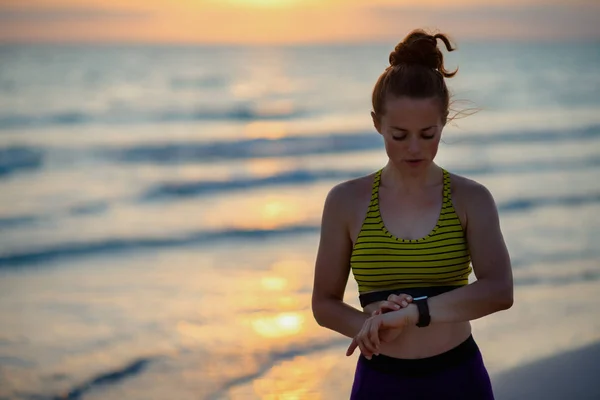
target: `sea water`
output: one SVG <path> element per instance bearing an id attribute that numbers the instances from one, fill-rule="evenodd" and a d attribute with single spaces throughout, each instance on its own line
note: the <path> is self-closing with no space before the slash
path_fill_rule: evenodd
<path id="1" fill-rule="evenodd" d="M 0 399 L 342 399 L 348 396 L 357 355 L 344 356 L 349 339 L 318 326 L 311 315 L 310 298 L 323 201 L 329 190 L 339 182 L 372 173 L 387 162 L 382 140 L 370 124 L 370 92 L 394 44 L 277 47 L 159 46 L 0 46 Z M 600 45 L 596 43 L 537 44 L 527 43 L 460 43 L 459 51 L 446 56 L 448 69 L 460 68 L 457 77 L 449 80 L 455 110 L 472 115 L 455 119 L 446 128 L 436 161 L 446 169 L 484 184 L 494 194 L 512 261 L 515 283 L 514 308 L 473 322 L 474 332 L 492 376 L 522 363 L 600 340 L 600 121 Z M 358 307 L 357 287 L 350 276 L 344 300 Z"/>

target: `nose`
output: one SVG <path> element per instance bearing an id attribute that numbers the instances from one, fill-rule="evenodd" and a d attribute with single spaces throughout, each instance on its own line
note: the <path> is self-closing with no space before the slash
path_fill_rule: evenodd
<path id="1" fill-rule="evenodd" d="M 411 135 L 408 145 L 408 150 L 410 154 L 415 155 L 419 154 L 420 150 L 420 142 L 418 138 L 414 136 Z"/>

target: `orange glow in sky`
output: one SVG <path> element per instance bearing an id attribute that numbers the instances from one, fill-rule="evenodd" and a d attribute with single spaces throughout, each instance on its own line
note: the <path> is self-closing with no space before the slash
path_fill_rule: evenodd
<path id="1" fill-rule="evenodd" d="M 451 3 L 441 0 L 258 0 L 112 0 L 5 0 L 0 3 L 0 41 L 37 42 L 140 42 L 163 43 L 281 43 L 352 42 L 395 41 L 417 26 L 445 31 L 456 38 L 542 39 L 600 38 L 600 2 L 593 0 L 575 0 L 565 3 L 558 0 L 456 0 Z"/>

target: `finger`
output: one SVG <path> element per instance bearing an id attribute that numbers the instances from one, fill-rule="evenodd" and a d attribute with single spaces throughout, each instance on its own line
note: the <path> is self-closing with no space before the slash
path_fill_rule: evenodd
<path id="1" fill-rule="evenodd" d="M 361 337 L 357 337 L 356 340 L 357 346 L 359 349 L 362 355 L 366 357 L 366 358 L 370 360 L 371 358 L 371 353 L 369 352 L 364 344 L 364 342 Z"/>
<path id="2" fill-rule="evenodd" d="M 374 318 L 370 318 L 364 325 L 360 335 L 361 340 L 363 345 L 370 355 L 377 353 L 378 350 L 373 342 L 370 337 L 372 328 L 374 324 Z"/>
<path id="3" fill-rule="evenodd" d="M 383 313 L 385 312 L 398 310 L 402 307 L 400 305 L 394 302 L 390 301 L 383 301 L 379 306 L 379 311 Z"/>
<path id="4" fill-rule="evenodd" d="M 354 343 L 350 345 L 353 346 L 354 349 L 359 348 L 359 351 L 365 356 L 367 356 L 367 351 L 364 345 L 362 339 L 362 335 L 361 337 L 364 327 L 364 323 L 363 326 L 357 335 L 354 337 L 353 341 Z M 365 323 L 366 325 L 366 320 Z"/>
<path id="5" fill-rule="evenodd" d="M 402 294 L 398 295 L 392 294 L 388 297 L 388 301 L 395 303 L 402 306 L 403 307 L 407 307 L 410 302 L 412 302 L 412 296 L 411 296 L 407 294 Z"/>
<path id="6" fill-rule="evenodd" d="M 361 352 L 366 358 L 370 360 L 375 351 L 372 347 L 368 339 L 368 337 L 370 330 L 370 325 L 371 319 L 368 319 L 363 326 L 356 338 L 357 338 L 358 345 L 361 350 Z"/>
<path id="7" fill-rule="evenodd" d="M 349 356 L 353 354 L 355 350 L 358 346 L 358 344 L 355 338 L 354 337 L 348 348 L 346 354 L 346 356 Z"/>
<path id="8" fill-rule="evenodd" d="M 369 334 L 369 338 L 371 343 L 374 348 L 375 349 L 374 354 L 378 355 L 379 353 L 379 348 L 380 344 L 379 337 L 379 325 L 375 319 L 371 325 L 371 326 Z"/>

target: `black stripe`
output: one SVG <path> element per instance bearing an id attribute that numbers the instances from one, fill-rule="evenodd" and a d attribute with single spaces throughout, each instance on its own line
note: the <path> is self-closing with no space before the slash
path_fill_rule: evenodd
<path id="1" fill-rule="evenodd" d="M 377 222 L 364 222 L 363 226 L 364 224 L 364 226 L 367 225 L 378 225 L 381 223 Z"/>
<path id="2" fill-rule="evenodd" d="M 465 275 L 465 273 L 462 274 L 446 278 L 442 278 L 436 279 L 436 282 L 443 281 L 448 281 L 457 280 Z M 391 281 L 389 279 L 381 280 L 366 281 L 358 280 L 357 278 L 357 283 L 363 283 L 367 284 L 372 283 L 380 283 L 387 282 Z M 418 281 L 427 281 L 425 278 L 425 280 L 421 278 L 408 278 L 404 279 L 398 280 L 399 282 Z"/>
<path id="3" fill-rule="evenodd" d="M 462 229 L 462 226 L 460 222 L 459 220 L 459 222 L 455 224 L 445 225 L 441 226 L 441 225 L 436 226 L 439 228 L 443 228 L 441 227 L 445 228 L 450 227 L 461 226 Z"/>
<path id="4" fill-rule="evenodd" d="M 464 238 L 464 233 L 462 229 L 458 230 L 444 232 L 441 234 L 445 235 L 459 232 L 463 234 L 459 236 L 447 237 L 439 238 L 435 240 L 428 240 L 427 243 L 433 243 L 441 241 L 453 239 Z M 366 235 L 362 235 L 358 238 L 381 238 L 382 235 L 376 236 Z M 359 243 L 357 239 L 357 244 L 372 243 L 390 243 L 388 242 L 376 242 L 364 241 Z M 406 242 L 406 244 L 423 244 L 423 240 L 420 242 Z M 382 232 L 383 236 L 392 239 L 389 235 L 384 234 Z M 399 240 L 395 242 L 400 242 Z M 439 235 L 434 235 L 437 236 Z"/>
<path id="5" fill-rule="evenodd" d="M 355 245 L 355 250 L 387 250 L 408 251 L 417 251 L 429 249 L 442 248 L 446 247 L 463 245 L 464 244 L 459 242 L 459 243 L 448 244 L 428 247 L 424 247 L 419 249 L 397 249 L 386 247 L 371 247 L 360 249 L 356 246 Z M 465 247 L 464 250 L 468 249 L 467 248 L 465 243 Z M 363 254 L 356 254 L 356 256 L 361 255 Z M 417 243 L 413 243 L 411 244 L 415 244 Z"/>
<path id="6" fill-rule="evenodd" d="M 415 276 L 424 275 L 439 275 L 452 273 L 456 273 L 460 272 L 463 268 L 462 266 L 460 269 L 453 269 L 449 271 L 441 272 L 429 272 L 407 273 L 393 273 L 371 274 L 360 274 L 354 273 L 354 276 L 370 277 L 375 276 L 386 276 L 407 275 L 411 275 Z M 471 271 L 467 268 L 462 274 L 466 273 Z"/>
<path id="7" fill-rule="evenodd" d="M 352 270 L 385 270 L 403 268 L 398 266 L 378 267 L 362 267 L 364 268 L 356 267 L 352 266 Z M 418 266 L 414 268 L 425 268 L 429 269 L 434 268 L 448 268 L 461 265 L 465 265 L 468 264 L 468 260 L 460 263 L 448 265 L 434 266 Z"/>
<path id="8" fill-rule="evenodd" d="M 421 264 L 421 263 L 432 262 L 446 261 L 450 260 L 454 260 L 462 258 L 469 257 L 469 254 L 461 256 L 441 259 L 427 260 L 396 260 L 398 259 L 390 260 L 379 260 L 353 261 L 355 263 L 371 263 L 376 264 L 374 263 L 396 262 L 411 262 Z M 394 256 L 392 255 L 387 255 L 387 254 L 384 256 Z M 409 257 L 414 257 L 412 256 L 406 256 Z M 398 256 L 396 257 L 400 257 L 402 256 Z"/>
<path id="9" fill-rule="evenodd" d="M 430 230 L 428 234 L 424 236 L 419 239 L 401 239 L 405 241 L 424 240 L 425 237 L 436 236 L 439 234 L 443 234 L 448 232 L 442 232 L 438 233 L 439 230 L 444 228 L 450 228 L 460 226 L 462 231 L 462 226 L 459 221 L 458 223 L 454 224 L 446 225 L 441 225 L 437 224 L 432 230 Z M 395 237 L 397 237 L 397 236 L 393 234 L 383 226 L 389 234 L 390 234 Z"/>
<path id="10" fill-rule="evenodd" d="M 450 251 L 443 251 L 435 253 L 429 253 L 411 254 L 410 256 L 413 257 L 427 256 L 434 255 L 445 254 L 449 254 L 455 252 L 465 252 L 465 251 L 464 247 L 463 249 L 454 250 Z M 379 256 L 383 254 L 381 254 L 373 253 L 375 254 L 370 253 L 372 254 L 353 254 L 351 258 L 351 259 L 355 257 L 368 257 Z M 392 257 L 409 256 L 407 254 L 386 254 L 384 255 Z M 419 261 L 414 261 L 417 262 L 425 262 L 421 260 Z M 418 251 L 413 249 L 414 250 L 410 250 L 411 252 L 416 251 Z M 375 260 L 374 260 L 371 262 L 379 262 Z M 422 250 L 424 249 L 419 249 Z"/>
<path id="11" fill-rule="evenodd" d="M 444 215 L 450 215 L 448 218 L 443 218 L 443 216 L 439 216 L 441 217 L 437 220 L 439 221 L 447 221 L 457 219 L 459 218 L 455 215 L 451 215 L 449 213 Z"/>

